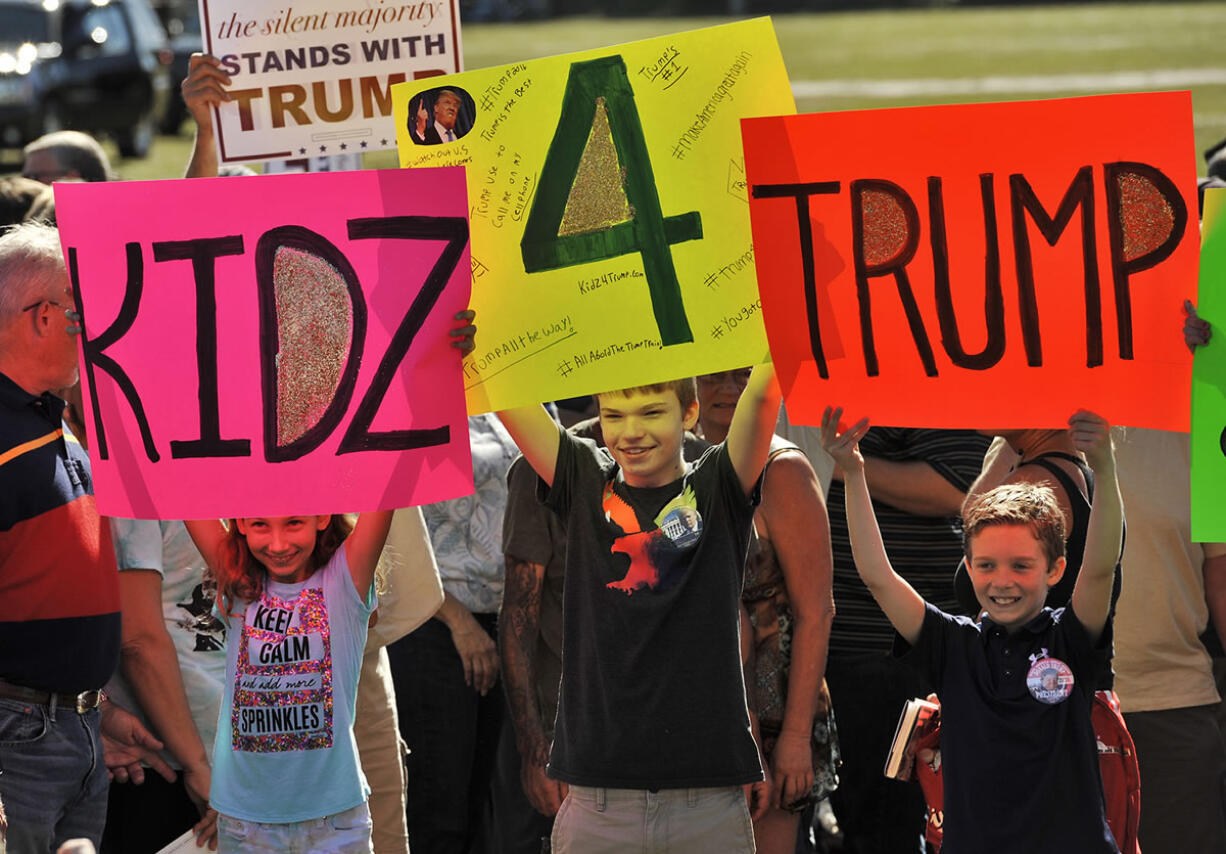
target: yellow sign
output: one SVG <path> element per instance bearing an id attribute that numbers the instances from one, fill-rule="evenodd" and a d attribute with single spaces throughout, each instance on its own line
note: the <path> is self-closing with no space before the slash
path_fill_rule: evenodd
<path id="1" fill-rule="evenodd" d="M 794 101 L 771 22 L 763 18 L 607 48 L 401 84 L 391 89 L 401 166 L 467 165 L 474 306 L 478 313 L 477 348 L 464 363 L 469 412 L 476 413 L 745 366 L 763 360 L 767 351 L 755 274 L 740 128 L 741 118 L 795 113 Z"/>

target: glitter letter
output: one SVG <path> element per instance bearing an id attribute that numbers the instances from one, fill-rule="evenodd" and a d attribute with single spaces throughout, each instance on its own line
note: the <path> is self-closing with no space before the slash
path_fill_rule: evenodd
<path id="1" fill-rule="evenodd" d="M 999 238 L 995 208 L 993 176 L 990 172 L 979 175 L 984 220 L 985 250 L 985 286 L 984 309 L 987 338 L 983 350 L 975 354 L 968 354 L 962 344 L 952 297 L 949 272 L 948 247 L 941 178 L 928 177 L 930 232 L 934 275 L 934 294 L 944 349 L 956 366 L 974 370 L 986 370 L 999 362 L 1005 352 L 1006 340 L 1004 324 L 1003 292 L 1001 282 Z"/>
<path id="2" fill-rule="evenodd" d="M 301 226 L 289 225 L 271 229 L 260 237 L 256 251 L 256 273 L 259 296 L 261 375 L 264 422 L 264 457 L 271 463 L 297 459 L 320 445 L 331 434 L 346 410 L 356 383 L 366 332 L 366 303 L 357 275 L 347 258 L 326 238 Z M 296 339 L 281 342 L 282 330 L 309 329 L 320 315 L 342 324 L 349 340 L 342 346 L 336 339 L 338 330 L 329 328 L 320 332 L 328 347 L 295 346 L 304 343 Z M 317 268 L 310 262 L 319 261 L 341 279 L 349 297 L 350 317 L 337 314 L 328 288 L 312 288 L 310 278 Z M 335 370 L 341 354 L 349 350 L 339 377 Z M 293 253 L 278 267 L 278 254 L 282 249 Z M 278 299 L 285 294 L 286 306 Z"/>
<path id="3" fill-rule="evenodd" d="M 1077 173 L 1060 203 L 1054 217 L 1048 215 L 1027 179 L 1020 172 L 1010 175 L 1012 227 L 1019 296 L 1019 309 L 1028 366 L 1042 366 L 1042 352 L 1032 253 L 1026 219 L 1028 214 L 1048 244 L 1054 247 L 1077 209 L 1081 208 L 1081 230 L 1087 329 L 1087 367 L 1094 367 L 1103 364 L 1103 344 L 1101 290 L 1097 263 L 1092 168 L 1084 165 Z"/>
<path id="4" fill-rule="evenodd" d="M 467 219 L 460 217 L 399 216 L 352 219 L 348 221 L 348 235 L 351 240 L 369 239 L 446 240 L 447 244 L 429 272 L 392 338 L 367 391 L 357 406 L 354 416 L 338 447 L 337 454 L 369 450 L 404 450 L 445 444 L 450 441 L 449 427 L 403 429 L 372 433 L 370 427 L 400 364 L 410 348 L 415 336 L 430 313 L 458 265 L 469 236 Z"/>
<path id="5" fill-rule="evenodd" d="M 840 190 L 840 182 L 817 182 L 804 184 L 756 185 L 752 187 L 753 198 L 778 198 L 791 196 L 795 199 L 804 281 L 804 290 L 811 351 L 814 357 L 820 377 L 824 379 L 830 378 L 821 339 L 816 288 L 814 249 L 809 207 L 809 196 L 820 194 L 837 194 Z"/>
<path id="6" fill-rule="evenodd" d="M 1128 280 L 1134 274 L 1153 267 L 1171 255 L 1183 237 L 1188 219 L 1187 207 L 1175 184 L 1156 167 L 1136 162 L 1116 162 L 1103 165 L 1108 210 L 1107 216 L 1120 352 L 1121 359 L 1133 359 L 1130 285 Z"/>
<path id="7" fill-rule="evenodd" d="M 927 376 L 938 376 L 931 346 L 905 268 L 916 252 L 919 240 L 919 219 L 915 204 L 903 188 L 892 182 L 874 179 L 859 179 L 851 183 L 853 247 L 863 351 L 867 376 L 878 376 L 879 371 L 872 325 L 870 278 L 893 274 L 914 342 Z"/>
<path id="8" fill-rule="evenodd" d="M 157 462 L 161 457 L 156 451 L 139 395 L 127 373 L 111 358 L 102 352 L 127 333 L 136 317 L 143 289 L 143 257 L 138 243 L 130 242 L 125 245 L 128 275 L 124 296 L 118 315 L 106 330 L 91 340 L 85 332 L 85 313 L 80 289 L 76 247 L 70 247 L 68 251 L 68 265 L 76 311 L 81 315 L 81 339 L 86 378 L 89 385 L 94 421 L 94 440 L 101 459 L 109 459 L 94 376 L 95 365 L 109 374 L 122 391 L 132 408 L 147 456 L 150 461 Z"/>
<path id="9" fill-rule="evenodd" d="M 196 292 L 196 342 L 200 428 L 200 440 L 171 440 L 170 445 L 171 457 L 175 459 L 201 457 L 237 457 L 250 456 L 250 441 L 246 439 L 222 439 L 220 435 L 218 383 L 216 301 L 215 286 L 215 259 L 222 256 L 243 255 L 244 249 L 242 237 L 236 235 L 218 238 L 205 238 L 182 241 L 154 242 L 152 246 L 155 261 L 191 260 Z"/>
<path id="10" fill-rule="evenodd" d="M 531 273 L 585 264 L 638 252 L 642 257 L 654 315 L 664 346 L 693 341 L 670 248 L 671 244 L 702 238 L 701 217 L 697 211 L 664 218 L 643 131 L 623 58 L 617 55 L 571 64 L 559 117 L 520 244 L 526 272 Z M 604 109 L 611 146 L 602 138 L 596 147 L 602 154 L 593 165 L 623 184 L 629 220 L 569 234 L 561 230 L 574 189 L 577 203 L 595 206 L 594 192 L 577 182 L 584 157 L 594 137 L 600 136 L 596 111 Z M 588 211 L 572 218 L 591 224 L 594 215 Z M 602 210 L 610 208 L 609 199 L 600 199 Z"/>

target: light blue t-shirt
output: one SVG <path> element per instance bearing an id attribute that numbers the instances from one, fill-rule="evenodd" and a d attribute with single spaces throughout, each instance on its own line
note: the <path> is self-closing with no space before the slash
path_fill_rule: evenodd
<path id="1" fill-rule="evenodd" d="M 369 616 L 376 602 L 373 584 L 364 601 L 353 586 L 343 545 L 326 565 L 302 583 L 286 584 L 269 580 L 259 600 L 237 608 L 228 619 L 226 684 L 213 758 L 210 804 L 222 814 L 243 820 L 270 823 L 290 823 L 335 814 L 363 803 L 370 791 L 360 766 L 353 726 L 357 688 Z"/>

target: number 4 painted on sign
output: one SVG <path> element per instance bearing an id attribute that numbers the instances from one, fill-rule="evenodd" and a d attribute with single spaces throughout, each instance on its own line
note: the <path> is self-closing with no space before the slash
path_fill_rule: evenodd
<path id="1" fill-rule="evenodd" d="M 633 93 L 621 55 L 571 64 L 559 118 L 545 161 L 538 189 L 520 242 L 526 272 L 532 273 L 604 260 L 636 252 L 641 253 L 657 326 L 664 346 L 693 341 L 670 248 L 671 244 L 702 238 L 701 216 L 695 211 L 664 218 Z"/>

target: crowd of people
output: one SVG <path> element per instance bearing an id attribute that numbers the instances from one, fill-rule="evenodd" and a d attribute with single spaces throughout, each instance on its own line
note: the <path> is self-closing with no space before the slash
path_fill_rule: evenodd
<path id="1" fill-rule="evenodd" d="M 95 507 L 78 379 L 74 298 L 55 229 L 50 181 L 115 179 L 103 149 L 88 136 L 67 130 L 30 145 L 23 176 L 0 179 L 0 209 L 11 228 L 0 236 L 0 854 L 82 851 L 153 854 L 185 833 L 213 850 L 477 854 L 806 851 L 833 843 L 849 854 L 913 852 L 1216 852 L 1226 850 L 1226 659 L 1213 624 L 1226 628 L 1226 546 L 1190 540 L 1188 435 L 1114 426 L 1089 411 L 1070 414 L 1069 429 L 947 430 L 876 426 L 829 409 L 820 428 L 790 425 L 769 363 L 470 418 L 474 495 L 394 512 L 195 521 L 103 519 Z M 939 795 L 881 773 L 904 702 L 926 696 L 940 702 L 941 731 L 919 757 L 939 778 Z M 231 82 L 216 59 L 196 55 L 182 92 L 198 127 L 188 178 L 218 175 L 211 112 Z M 461 311 L 448 335 L 461 354 L 471 349 L 478 319 Z M 1188 304 L 1183 335 L 1190 348 L 1206 343 L 1211 331 Z"/>

